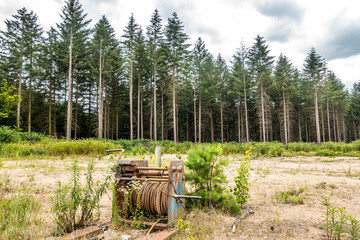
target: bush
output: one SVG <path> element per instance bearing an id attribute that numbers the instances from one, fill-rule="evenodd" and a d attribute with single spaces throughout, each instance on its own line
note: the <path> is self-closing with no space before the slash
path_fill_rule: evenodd
<path id="1" fill-rule="evenodd" d="M 196 194 L 202 196 L 203 199 L 199 201 L 194 201 L 198 204 L 204 206 L 214 206 L 224 210 L 240 211 L 240 209 L 236 207 L 236 201 L 226 190 L 224 184 L 227 182 L 226 177 L 223 171 L 223 167 L 227 165 L 227 161 L 218 158 L 223 153 L 220 145 L 215 146 L 203 146 L 197 149 L 192 149 L 187 152 L 188 160 L 185 165 L 189 170 L 186 174 L 188 181 L 194 186 Z"/>
<path id="2" fill-rule="evenodd" d="M 88 168 L 86 176 L 86 184 L 83 188 L 80 184 L 80 170 L 76 159 L 73 161 L 72 168 L 72 176 L 68 184 L 63 184 L 59 181 L 55 195 L 52 199 L 52 208 L 53 220 L 56 226 L 55 235 L 57 235 L 71 232 L 79 228 L 87 226 L 92 222 L 95 210 L 99 208 L 100 197 L 104 194 L 109 185 L 111 174 L 106 177 L 104 182 L 100 184 L 94 184 L 92 176 L 94 172 L 94 161 L 92 161 L 88 164 Z"/>
<path id="3" fill-rule="evenodd" d="M 38 228 L 40 226 L 42 226 L 42 220 L 40 217 L 40 205 L 28 191 L 22 190 L 24 191 L 19 191 L 16 195 L 12 196 L 10 200 L 0 202 L 0 233 L 1 239 L 40 239 L 35 236 L 38 236 L 40 232 Z"/>
<path id="4" fill-rule="evenodd" d="M 14 130 L 7 126 L 0 126 L 0 143 L 10 143 L 17 142 L 21 140 L 20 133 L 18 131 Z"/>
<path id="5" fill-rule="evenodd" d="M 233 193 L 235 196 L 237 202 L 242 205 L 246 203 L 248 198 L 250 198 L 249 190 L 251 186 L 251 184 L 249 180 L 250 176 L 250 164 L 251 150 L 249 150 L 245 153 L 245 157 L 241 160 L 240 166 L 237 170 L 238 175 L 234 179 L 236 187 L 234 188 Z"/>
<path id="6" fill-rule="evenodd" d="M 302 187 L 297 190 L 293 187 L 292 186 L 289 190 L 281 192 L 276 192 L 274 196 L 277 203 L 289 203 L 298 204 L 302 204 L 304 203 L 303 198 L 303 193 L 307 188 Z"/>

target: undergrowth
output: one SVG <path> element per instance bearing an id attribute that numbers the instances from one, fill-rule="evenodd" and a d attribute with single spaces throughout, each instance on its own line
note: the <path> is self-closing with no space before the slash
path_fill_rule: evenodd
<path id="1" fill-rule="evenodd" d="M 324 228 L 326 231 L 326 235 L 328 240 L 339 240 L 343 239 L 356 240 L 360 240 L 360 225 L 358 220 L 353 216 L 347 213 L 345 208 L 340 208 L 330 204 L 330 199 L 325 196 L 322 204 L 326 207 L 326 211 L 323 217 Z"/>
<path id="2" fill-rule="evenodd" d="M 35 199 L 28 189 L 20 190 L 8 200 L 0 199 L 0 233 L 1 239 L 7 240 L 20 239 L 40 239 L 41 237 L 45 238 L 45 236 L 41 236 L 41 233 L 45 233 L 43 226 L 43 220 L 40 216 L 40 212 L 41 206 Z"/>
<path id="3" fill-rule="evenodd" d="M 55 194 L 52 198 L 52 206 L 51 210 L 53 215 L 53 220 L 56 228 L 55 231 L 55 236 L 63 235 L 63 234 L 71 232 L 79 228 L 85 227 L 92 223 L 95 213 L 95 211 L 99 209 L 99 203 L 102 196 L 106 191 L 109 186 L 110 180 L 112 173 L 108 174 L 102 183 L 94 183 L 93 179 L 94 167 L 94 161 L 92 160 L 88 165 L 85 183 L 83 187 L 80 182 L 80 168 L 76 158 L 71 166 L 72 174 L 71 178 L 67 184 L 64 184 L 59 181 Z"/>

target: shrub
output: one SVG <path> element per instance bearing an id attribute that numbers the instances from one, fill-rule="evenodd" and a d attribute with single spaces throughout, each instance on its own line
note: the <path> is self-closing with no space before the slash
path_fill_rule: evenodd
<path id="1" fill-rule="evenodd" d="M 187 152 L 188 160 L 184 165 L 190 170 L 185 174 L 190 183 L 194 186 L 196 194 L 202 196 L 202 201 L 194 201 L 204 206 L 214 206 L 226 210 L 240 211 L 235 206 L 235 200 L 226 190 L 224 186 L 226 182 L 226 177 L 223 171 L 223 166 L 227 165 L 227 161 L 218 158 L 222 154 L 221 145 L 215 146 L 203 146 L 198 149 L 192 149 Z"/>
<path id="2" fill-rule="evenodd" d="M 7 126 L 0 126 L 0 143 L 9 143 L 16 142 L 20 141 L 21 138 L 19 132 Z"/>
<path id="3" fill-rule="evenodd" d="M 12 196 L 10 200 L 0 202 L 0 233 L 1 239 L 39 239 L 35 236 L 39 236 L 40 232 L 37 228 L 42 226 L 42 220 L 40 217 L 40 205 L 28 191 L 24 190 L 20 190 L 16 195 Z"/>
<path id="4" fill-rule="evenodd" d="M 234 188 L 233 193 L 235 196 L 237 202 L 242 205 L 246 203 L 248 198 L 250 197 L 249 191 L 251 184 L 249 180 L 250 176 L 250 162 L 251 150 L 249 150 L 245 153 L 245 157 L 242 158 L 239 168 L 237 170 L 238 175 L 234 179 L 236 187 Z"/>
<path id="5" fill-rule="evenodd" d="M 305 190 L 307 188 L 302 187 L 297 190 L 293 187 L 292 186 L 289 190 L 280 192 L 276 192 L 274 196 L 276 202 L 281 203 L 289 203 L 298 204 L 302 204 L 304 203 L 302 194 Z"/>
<path id="6" fill-rule="evenodd" d="M 103 183 L 94 184 L 92 176 L 94 172 L 94 161 L 91 161 L 88 166 L 86 177 L 86 183 L 83 188 L 80 184 L 80 172 L 77 160 L 75 159 L 72 165 L 72 176 L 68 184 L 63 184 L 59 181 L 54 197 L 52 197 L 52 208 L 53 220 L 56 226 L 55 235 L 71 232 L 79 228 L 87 226 L 92 222 L 95 210 L 99 209 L 99 202 L 101 197 L 105 192 L 109 185 L 111 174 L 107 175 Z"/>

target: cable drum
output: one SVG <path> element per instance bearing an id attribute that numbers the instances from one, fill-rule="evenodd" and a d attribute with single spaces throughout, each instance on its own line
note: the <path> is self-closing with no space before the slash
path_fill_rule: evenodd
<path id="1" fill-rule="evenodd" d="M 140 196 L 140 210 L 153 214 L 163 215 L 167 215 L 168 209 L 168 198 L 169 198 L 167 194 L 169 190 L 169 183 L 159 183 L 149 182 L 144 184 L 139 193 L 135 191 L 133 192 L 132 201 L 133 206 L 136 206 L 137 202 L 137 197 Z"/>

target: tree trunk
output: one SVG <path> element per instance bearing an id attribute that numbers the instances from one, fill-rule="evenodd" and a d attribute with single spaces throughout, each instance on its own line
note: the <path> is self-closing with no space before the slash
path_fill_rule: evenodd
<path id="1" fill-rule="evenodd" d="M 51 136 L 52 134 L 52 64 L 51 62 L 49 77 L 49 104 L 48 121 L 48 135 Z"/>
<path id="2" fill-rule="evenodd" d="M 164 101 L 163 96 L 164 96 L 163 92 L 163 88 L 162 90 L 161 95 L 161 138 L 163 142 L 164 138 Z"/>
<path id="3" fill-rule="evenodd" d="M 20 54 L 20 65 L 19 74 L 18 91 L 18 96 L 17 111 L 17 115 L 16 122 L 17 128 L 20 128 L 20 123 L 21 105 L 21 101 L 22 85 L 22 81 L 23 63 L 23 51 L 24 45 L 23 47 L 23 42 L 21 43 Z"/>
<path id="4" fill-rule="evenodd" d="M 261 106 L 262 128 L 262 139 L 265 143 L 266 139 L 266 135 L 265 120 L 265 116 L 264 101 L 263 84 L 261 80 L 260 85 L 260 94 Z"/>
<path id="5" fill-rule="evenodd" d="M 139 70 L 138 77 L 138 87 L 137 94 L 138 92 L 137 101 L 137 139 L 140 139 L 140 110 L 141 94 L 141 85 L 140 83 L 141 79 L 140 75 L 140 71 Z"/>
<path id="6" fill-rule="evenodd" d="M 199 94 L 199 122 L 198 137 L 198 138 L 199 141 L 197 142 L 201 143 L 201 114 L 202 116 L 201 111 L 201 91 Z"/>
<path id="7" fill-rule="evenodd" d="M 77 136 L 77 132 L 78 126 L 77 122 L 78 116 L 78 92 L 79 94 L 78 87 L 78 81 L 76 81 L 76 95 L 75 93 L 76 98 L 75 113 L 74 131 L 74 137 L 76 140 Z"/>
<path id="8" fill-rule="evenodd" d="M 324 122 L 323 111 L 322 104 L 320 108 L 321 114 L 322 128 L 322 134 L 323 142 L 327 141 L 325 139 L 325 127 Z"/>
<path id="9" fill-rule="evenodd" d="M 335 111 L 334 104 L 332 108 L 333 110 L 333 127 L 334 137 L 334 141 L 337 142 L 338 140 L 337 139 L 336 128 Z"/>
<path id="10" fill-rule="evenodd" d="M 223 121 L 223 104 L 222 99 L 222 95 L 220 92 L 220 114 L 221 130 L 221 140 L 222 144 L 224 141 L 224 137 L 223 124 L 224 126 Z"/>
<path id="11" fill-rule="evenodd" d="M 339 122 L 339 118 L 338 114 L 337 107 L 335 109 L 336 115 L 335 113 L 336 118 L 336 122 L 337 134 L 338 138 L 337 136 L 339 142 L 342 141 L 340 131 Z"/>
<path id="12" fill-rule="evenodd" d="M 211 132 L 211 143 L 214 143 L 214 131 L 213 116 L 213 108 L 211 105 L 210 112 L 210 126 L 211 130 L 210 128 Z"/>
<path id="13" fill-rule="evenodd" d="M 173 99 L 172 103 L 173 107 L 173 126 L 174 140 L 175 144 L 177 141 L 177 130 L 176 125 L 177 127 L 176 120 L 176 103 L 175 80 L 175 73 L 176 75 L 175 69 L 175 65 L 173 65 L 173 69 L 172 84 L 172 91 Z"/>
<path id="14" fill-rule="evenodd" d="M 241 142 L 241 138 L 240 125 L 241 124 L 240 119 L 240 96 L 238 96 L 239 106 L 238 104 L 237 110 L 238 126 L 238 140 L 239 144 Z"/>
<path id="15" fill-rule="evenodd" d="M 194 87 L 194 141 L 196 144 L 197 140 L 197 119 L 196 104 L 196 92 Z"/>
<path id="16" fill-rule="evenodd" d="M 249 135 L 248 118 L 247 101 L 247 97 L 246 84 L 245 75 L 245 71 L 244 60 L 243 62 L 243 76 L 244 92 L 244 106 L 245 110 L 244 108 L 245 114 L 245 122 L 246 138 L 246 142 L 249 142 L 250 140 Z"/>
<path id="17" fill-rule="evenodd" d="M 31 122 L 32 100 L 32 64 L 33 60 L 32 53 L 30 55 L 30 62 L 29 79 L 29 91 L 28 108 L 28 132 L 31 133 Z"/>
<path id="18" fill-rule="evenodd" d="M 68 79 L 69 83 L 68 88 L 68 97 L 67 116 L 66 135 L 67 140 L 70 140 L 71 138 L 72 117 L 72 38 L 73 38 L 72 34 L 72 30 L 71 28 L 70 37 L 69 56 L 69 74 Z"/>
<path id="19" fill-rule="evenodd" d="M 130 89 L 129 88 L 130 92 L 129 97 L 130 103 L 130 139 L 132 142 L 133 138 L 133 60 L 131 56 L 130 63 L 130 87 L 129 85 Z"/>
<path id="20" fill-rule="evenodd" d="M 152 135 L 153 131 L 153 96 L 154 95 L 150 94 L 150 124 L 149 139 L 152 140 L 153 134 Z"/>
<path id="21" fill-rule="evenodd" d="M 288 143 L 288 139 L 287 124 L 287 113 L 286 104 L 285 93 L 283 89 L 283 118 L 284 134 L 284 144 L 287 144 Z"/>
<path id="22" fill-rule="evenodd" d="M 299 142 L 302 142 L 302 132 L 301 123 L 301 119 L 300 108 L 298 111 L 298 124 L 299 138 Z"/>
<path id="23" fill-rule="evenodd" d="M 141 124 L 141 139 L 145 138 L 144 137 L 144 132 L 143 117 L 143 87 L 141 83 L 141 99 L 140 103 L 141 101 L 140 105 L 141 111 L 140 110 Z"/>
<path id="24" fill-rule="evenodd" d="M 327 117 L 328 133 L 328 141 L 331 141 L 331 130 L 330 121 L 329 106 L 328 97 L 326 97 L 327 107 Z"/>
<path id="25" fill-rule="evenodd" d="M 55 87 L 54 85 L 53 92 L 53 100 L 54 104 L 53 113 L 53 136 L 57 138 L 57 134 L 56 121 L 56 92 Z"/>
<path id="26" fill-rule="evenodd" d="M 100 41 L 99 60 L 99 86 L 98 91 L 99 101 L 98 106 L 99 104 L 98 117 L 98 138 L 103 138 L 103 93 L 102 74 L 102 58 L 101 60 L 102 54 L 102 38 Z"/>
<path id="27" fill-rule="evenodd" d="M 116 138 L 117 141 L 119 138 L 118 134 L 119 130 L 118 132 L 119 120 L 119 109 L 120 108 L 116 107 L 116 124 L 115 128 L 116 134 L 115 132 Z"/>
<path id="28" fill-rule="evenodd" d="M 314 100 L 315 114 L 315 118 L 316 134 L 316 143 L 319 144 L 321 143 L 320 126 L 319 120 L 318 105 L 318 96 L 316 83 L 314 83 L 314 90 L 315 88 L 314 96 Z"/>
<path id="29" fill-rule="evenodd" d="M 154 64 L 154 93 L 153 91 L 154 97 L 153 96 L 154 102 L 154 141 L 157 141 L 157 104 L 156 106 L 157 102 L 156 90 L 157 92 L 156 85 L 156 64 Z M 175 141 L 176 143 L 176 140 Z"/>

